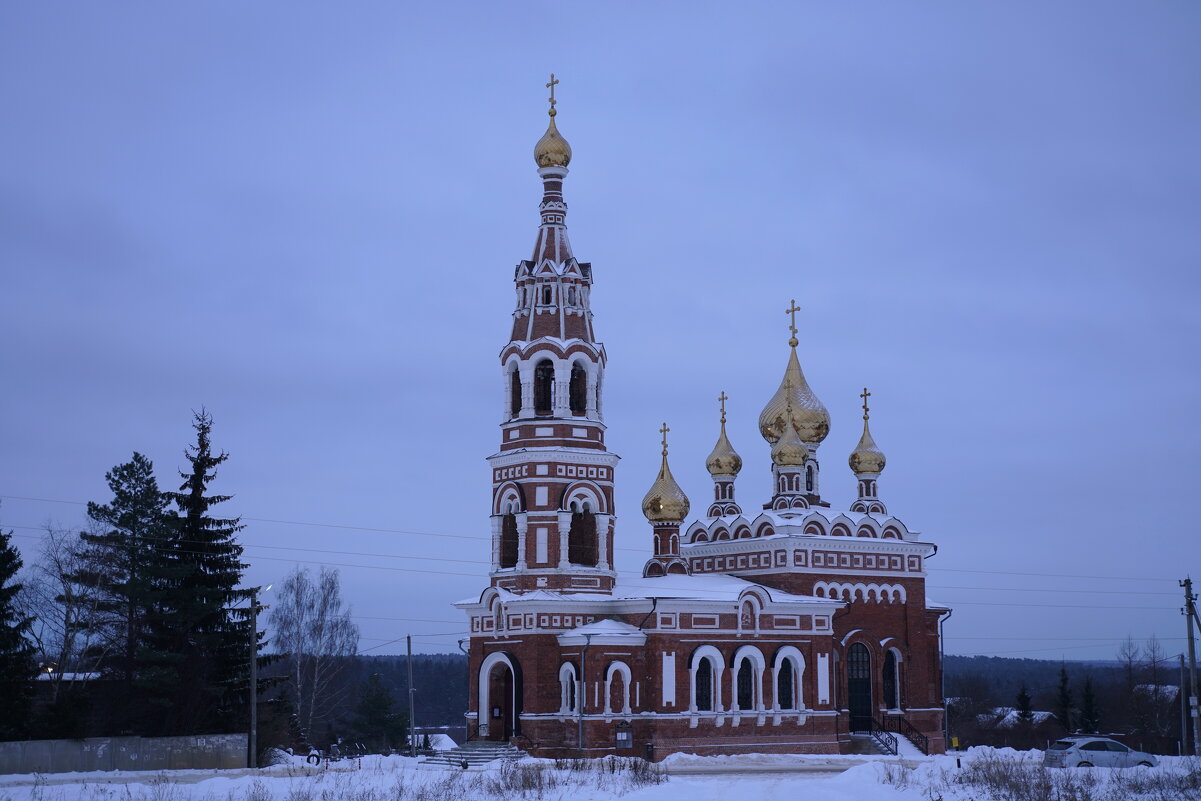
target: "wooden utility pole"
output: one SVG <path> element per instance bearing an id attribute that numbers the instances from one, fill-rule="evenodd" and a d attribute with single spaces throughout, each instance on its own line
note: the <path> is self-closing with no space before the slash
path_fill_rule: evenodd
<path id="1" fill-rule="evenodd" d="M 1188 728 L 1188 707 L 1187 700 L 1188 694 L 1185 690 L 1186 684 L 1185 658 L 1182 652 L 1179 656 L 1179 689 L 1178 698 L 1180 709 L 1181 726 L 1180 753 L 1182 756 L 1187 752 L 1189 743 Z"/>
<path id="2" fill-rule="evenodd" d="M 415 703 L 414 696 L 411 639 L 411 635 L 406 635 L 407 651 L 407 665 L 408 687 L 409 713 L 409 725 L 410 757 L 416 757 Z"/>
<path id="3" fill-rule="evenodd" d="M 1201 756 L 1201 721 L 1199 721 L 1198 696 L 1198 686 L 1196 664 L 1196 655 L 1193 625 L 1195 624 L 1201 629 L 1201 623 L 1197 619 L 1197 614 L 1195 605 L 1196 597 L 1192 592 L 1192 585 L 1191 578 L 1187 578 L 1179 583 L 1185 590 L 1185 605 L 1183 612 L 1186 618 L 1190 679 L 1189 694 L 1189 707 L 1192 720 L 1193 738 L 1193 751 L 1195 756 Z"/>

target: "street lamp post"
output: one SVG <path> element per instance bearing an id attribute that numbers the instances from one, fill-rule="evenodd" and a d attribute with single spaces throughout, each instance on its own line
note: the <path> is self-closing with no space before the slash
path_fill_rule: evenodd
<path id="1" fill-rule="evenodd" d="M 258 649 L 257 636 L 257 615 L 258 611 L 257 590 L 252 590 L 251 599 L 251 611 L 250 678 L 250 716 L 249 739 L 249 755 L 248 759 L 250 768 L 257 768 L 257 653 Z"/>

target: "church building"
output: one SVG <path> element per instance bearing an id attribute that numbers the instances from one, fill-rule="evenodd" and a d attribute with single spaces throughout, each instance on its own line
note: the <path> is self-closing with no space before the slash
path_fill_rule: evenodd
<path id="1" fill-rule="evenodd" d="M 596 338 L 590 301 L 593 266 L 575 258 L 567 235 L 564 184 L 573 151 L 557 129 L 552 75 L 549 126 L 533 152 L 544 188 L 533 255 L 515 266 L 511 337 L 500 353 L 503 386 L 500 450 L 488 458 L 492 481 L 490 583 L 478 596 L 457 603 L 469 622 L 469 739 L 507 741 L 538 757 L 644 756 L 655 761 L 673 753 L 846 753 L 866 747 L 944 751 L 940 625 L 951 611 L 925 598 L 925 562 L 938 551 L 887 509 L 879 485 L 886 458 L 869 433 L 869 392 L 863 390 L 863 435 L 848 460 L 851 474 L 839 482 L 836 458 L 824 463 L 820 450 L 830 425 L 829 413 L 807 382 L 798 357 L 795 301 L 782 380 L 758 418 L 760 433 L 770 446 L 773 495 L 743 507 L 734 489 L 743 461 L 727 437 L 724 391 L 716 442 L 706 462 L 714 492 L 702 515 L 689 520 L 691 504 L 668 467 L 668 424 L 661 429 L 662 464 L 641 505 L 648 527 L 621 535 L 626 547 L 644 537 L 650 547 L 641 576 L 619 576 L 614 567 L 614 480 L 619 457 L 606 449 L 602 396 L 608 364 L 604 345 Z M 823 486 L 853 483 L 856 499 L 840 510 L 823 495 Z"/>

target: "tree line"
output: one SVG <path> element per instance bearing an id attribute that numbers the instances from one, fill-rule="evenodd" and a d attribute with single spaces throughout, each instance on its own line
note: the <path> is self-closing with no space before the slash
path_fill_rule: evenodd
<path id="1" fill-rule="evenodd" d="M 1175 753 L 1181 737 L 1181 703 L 1185 694 L 1180 692 L 1176 655 L 1169 655 L 1155 636 L 1140 644 L 1128 636 L 1119 646 L 1113 660 L 1073 662 L 992 657 L 946 656 L 945 666 L 949 729 L 962 745 L 994 745 L 1020 748 L 1045 747 L 1047 741 L 1072 733 L 1095 733 L 1118 737 L 1130 745 L 1162 753 Z"/>

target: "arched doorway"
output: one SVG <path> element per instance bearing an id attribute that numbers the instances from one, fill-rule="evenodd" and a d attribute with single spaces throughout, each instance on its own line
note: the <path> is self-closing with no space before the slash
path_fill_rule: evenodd
<path id="1" fill-rule="evenodd" d="M 520 732 L 519 716 L 521 711 L 521 698 L 522 694 L 520 666 L 510 654 L 499 652 L 487 656 L 480 668 L 479 681 L 479 727 L 478 736 L 482 739 L 506 741 Z"/>
<path id="2" fill-rule="evenodd" d="M 868 731 L 872 728 L 873 714 L 871 669 L 871 659 L 867 647 L 861 643 L 855 643 L 847 651 L 848 703 L 850 715 L 850 730 L 855 731 Z"/>

